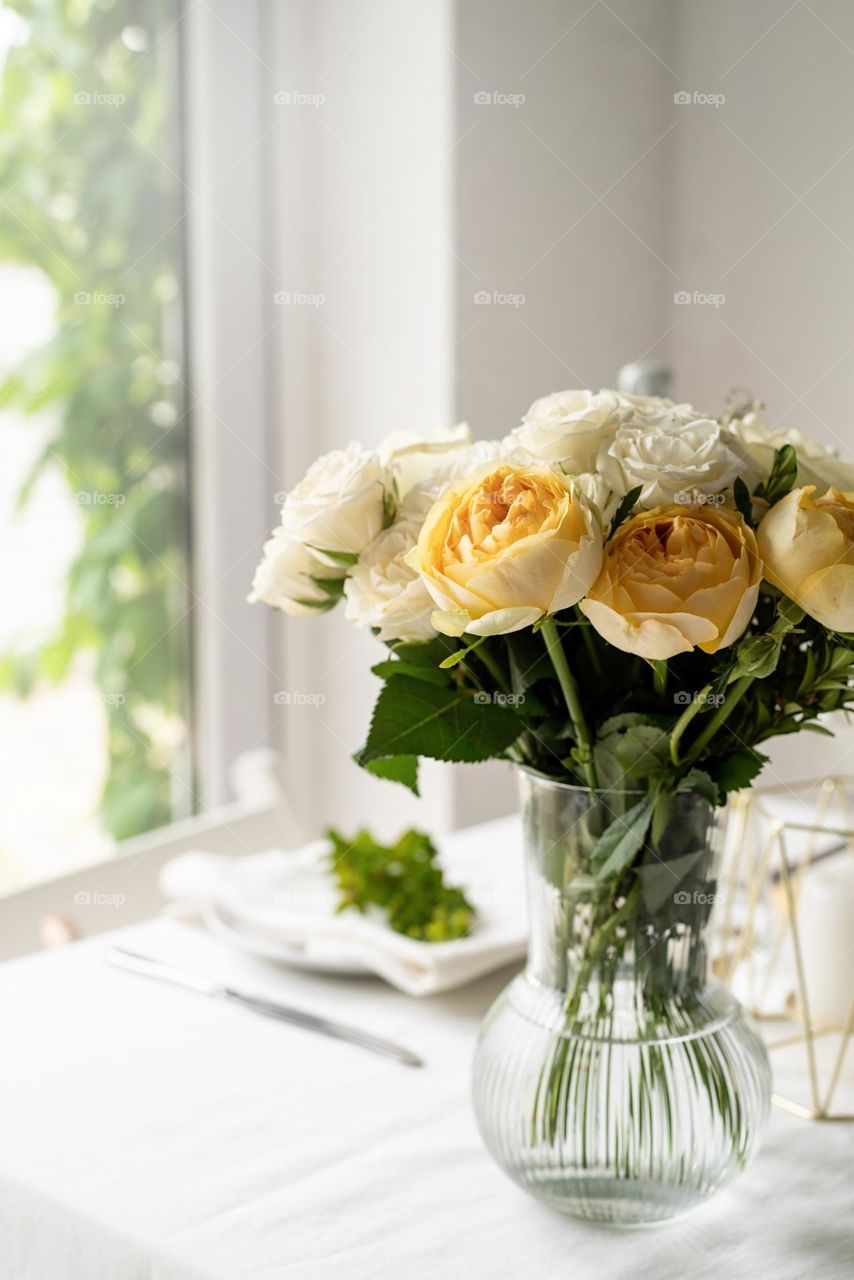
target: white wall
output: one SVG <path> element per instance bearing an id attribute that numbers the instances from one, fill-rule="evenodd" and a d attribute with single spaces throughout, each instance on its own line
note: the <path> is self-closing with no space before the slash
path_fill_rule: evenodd
<path id="1" fill-rule="evenodd" d="M 564 386 L 612 386 L 619 365 L 642 355 L 657 358 L 671 315 L 664 262 L 668 236 L 670 76 L 650 48 L 670 57 L 670 6 L 665 0 L 601 7 L 547 0 L 534 5 L 508 0 L 463 0 L 457 5 L 456 76 L 458 131 L 466 134 L 456 153 L 457 324 L 461 339 L 457 353 L 456 382 L 459 407 L 492 434 L 514 425 L 533 398 Z M 521 305 L 477 305 L 478 290 L 524 295 Z M 481 94 L 525 96 L 519 105 L 477 103 Z M 629 16 L 638 34 L 632 34 L 619 18 Z"/>
<path id="2" fill-rule="evenodd" d="M 453 122 L 450 57 L 451 4 L 423 2 L 390 6 L 377 0 L 310 0 L 278 7 L 281 91 L 323 95 L 320 105 L 282 105 L 277 154 L 277 239 L 280 256 L 280 289 L 325 295 L 320 307 L 289 307 L 280 326 L 283 423 L 282 488 L 290 487 L 315 455 L 358 438 L 370 446 L 390 431 L 406 428 L 429 430 L 452 421 L 453 274 L 450 148 Z M 368 670 L 385 652 L 370 635 L 354 631 L 339 612 L 309 621 L 281 624 L 286 666 L 294 690 L 322 695 L 323 706 L 283 707 L 289 792 L 307 824 L 369 822 L 376 830 L 392 832 L 415 819 L 439 831 L 453 822 L 451 771 L 426 765 L 420 804 L 397 785 L 372 779 L 349 760 L 365 739 L 378 683 Z"/>
<path id="3" fill-rule="evenodd" d="M 723 105 L 678 107 L 679 127 L 674 133 L 674 212 L 669 259 L 679 274 L 678 288 L 725 295 L 722 306 L 674 306 L 669 353 L 678 376 L 678 391 L 716 408 L 731 385 L 746 385 L 767 402 L 769 418 L 801 427 L 850 453 L 854 444 L 850 414 L 840 407 L 849 403 L 854 372 L 854 160 L 854 6 L 844 0 L 812 0 L 809 6 L 781 0 L 720 0 L 713 5 L 691 2 L 677 6 L 679 88 L 726 95 Z"/>

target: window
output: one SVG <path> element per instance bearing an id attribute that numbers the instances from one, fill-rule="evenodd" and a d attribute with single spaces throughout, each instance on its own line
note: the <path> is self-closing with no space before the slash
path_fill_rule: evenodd
<path id="1" fill-rule="evenodd" d="M 180 26 L 172 0 L 99 4 L 86 0 L 18 0 L 0 5 L 0 147 L 4 180 L 0 217 L 0 426 L 3 454 L 0 494 L 0 893 L 63 872 L 108 852 L 114 841 L 170 821 L 193 808 L 189 467 L 190 398 L 184 359 L 184 215 L 179 92 Z"/>

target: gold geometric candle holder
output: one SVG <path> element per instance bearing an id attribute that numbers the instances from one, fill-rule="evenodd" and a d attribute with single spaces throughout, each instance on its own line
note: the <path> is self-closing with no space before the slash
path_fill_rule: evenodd
<path id="1" fill-rule="evenodd" d="M 809 1103 L 776 1092 L 771 1098 L 776 1105 L 801 1118 L 830 1121 L 853 1121 L 854 1115 L 833 1108 L 854 1029 L 854 982 L 841 993 L 845 1012 L 836 1019 L 821 1021 L 810 1010 L 823 1004 L 815 987 L 810 992 L 808 940 L 801 926 L 801 900 L 807 879 L 815 865 L 833 855 L 841 859 L 854 857 L 854 816 L 849 792 L 854 794 L 854 778 L 832 778 L 749 790 L 734 795 L 731 804 L 718 906 L 714 956 L 715 971 L 725 984 L 731 986 L 758 1021 L 796 1028 L 767 1044 L 771 1053 L 803 1043 L 809 1084 Z M 802 821 L 779 815 L 779 803 L 794 796 L 802 807 L 805 796 L 814 796 L 814 810 Z M 818 1044 L 838 1035 L 839 1043 L 819 1071 Z M 792 989 L 781 1007 L 773 1009 L 772 992 L 784 990 L 789 982 Z M 854 953 L 854 918 L 852 914 L 850 951 Z M 830 848 L 819 847 L 830 839 Z"/>

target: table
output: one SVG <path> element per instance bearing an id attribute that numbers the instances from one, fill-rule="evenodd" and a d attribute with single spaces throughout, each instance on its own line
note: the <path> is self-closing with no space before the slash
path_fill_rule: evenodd
<path id="1" fill-rule="evenodd" d="M 470 1061 L 478 1022 L 510 974 L 506 971 L 447 995 L 415 1002 L 370 979 L 333 980 L 274 970 L 230 953 L 191 925 L 161 919 L 0 967 L 2 1118 L 0 1122 L 0 1274 L 3 1280 L 430 1280 L 438 1276 L 473 1280 L 642 1280 L 646 1277 L 718 1280 L 849 1280 L 854 1272 L 854 1126 L 809 1124 L 774 1109 L 762 1153 L 746 1174 L 707 1205 L 671 1225 L 616 1231 L 556 1215 L 508 1182 L 481 1147 L 468 1102 Z M 104 948 L 115 941 L 375 1030 L 422 1053 L 428 1065 L 419 1071 L 202 997 L 113 970 L 104 961 Z"/>

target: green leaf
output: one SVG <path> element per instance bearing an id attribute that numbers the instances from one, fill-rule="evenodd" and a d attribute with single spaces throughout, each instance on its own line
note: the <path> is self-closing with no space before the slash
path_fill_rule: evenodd
<path id="1" fill-rule="evenodd" d="M 322 600 L 315 600 L 295 597 L 294 602 L 304 607 L 309 608 L 317 612 L 327 612 L 334 608 L 337 602 L 337 598 L 328 597 Z"/>
<path id="2" fill-rule="evenodd" d="M 773 505 L 788 494 L 796 483 L 798 466 L 795 449 L 791 445 L 787 444 L 776 450 L 770 474 L 767 481 L 757 486 L 753 495 L 766 500 L 769 505 Z"/>
<path id="3" fill-rule="evenodd" d="M 715 781 L 706 771 L 693 767 L 679 782 L 677 789 L 680 792 L 696 792 L 714 806 L 719 805 L 719 795 L 718 786 Z"/>
<path id="4" fill-rule="evenodd" d="M 354 566 L 358 561 L 358 554 L 339 551 L 335 551 L 317 547 L 310 544 L 306 544 L 311 551 L 322 561 L 332 566 L 337 567 L 348 568 Z"/>
<path id="5" fill-rule="evenodd" d="M 622 716 L 614 717 L 603 725 L 603 730 L 611 725 L 626 725 L 599 737 L 594 747 L 594 761 L 600 786 L 607 790 L 618 790 L 625 787 L 627 778 L 634 782 L 656 776 L 669 757 L 669 734 L 663 729 L 649 723 L 647 718 L 629 713 Z"/>
<path id="6" fill-rule="evenodd" d="M 432 684 L 448 687 L 449 682 L 438 667 L 433 667 L 402 660 L 387 660 L 374 665 L 371 669 L 373 673 L 383 680 L 395 679 L 401 676 L 406 676 Z"/>
<path id="7" fill-rule="evenodd" d="M 680 885 L 691 873 L 699 861 L 708 851 L 704 848 L 699 848 L 677 858 L 667 861 L 651 862 L 644 865 L 639 869 L 642 886 L 642 896 L 645 905 L 650 912 L 658 912 L 669 899 L 675 900 Z"/>
<path id="8" fill-rule="evenodd" d="M 733 486 L 733 494 L 736 507 L 742 515 L 747 525 L 752 528 L 754 527 L 752 501 L 746 484 L 741 477 L 736 477 Z"/>
<path id="9" fill-rule="evenodd" d="M 602 739 L 631 727 L 649 723 L 648 717 L 636 712 L 628 712 L 615 715 L 603 722 L 599 730 L 598 737 Z"/>
<path id="10" fill-rule="evenodd" d="M 408 676 L 397 676 L 385 685 L 377 700 L 366 744 L 359 756 L 360 763 L 391 756 L 416 755 L 451 761 L 474 762 L 500 756 L 518 737 L 522 727 L 514 711 L 508 707 L 487 702 L 480 702 L 470 695 L 451 688 L 442 688 Z"/>
<path id="11" fill-rule="evenodd" d="M 395 641 L 388 646 L 395 657 L 409 663 L 438 668 L 442 660 L 456 648 L 456 643 L 453 639 L 442 636 L 437 636 L 429 640 L 423 641 Z"/>
<path id="12" fill-rule="evenodd" d="M 745 746 L 732 751 L 728 757 L 718 763 L 713 768 L 710 764 L 710 770 L 717 783 L 722 795 L 748 787 L 761 771 L 767 757 L 749 747 Z"/>
<path id="13" fill-rule="evenodd" d="M 413 755 L 400 755 L 363 761 L 358 753 L 353 757 L 355 762 L 378 778 L 399 782 L 413 792 L 417 796 L 421 795 L 418 788 L 418 757 Z"/>
<path id="14" fill-rule="evenodd" d="M 312 583 L 333 602 L 337 602 L 343 594 L 346 578 L 342 577 L 323 577 L 310 575 Z"/>
<path id="15" fill-rule="evenodd" d="M 617 817 L 596 841 L 591 854 L 591 865 L 598 880 L 603 880 L 624 870 L 643 847 L 652 816 L 656 796 L 649 794 L 633 806 L 621 817 Z"/>
<path id="16" fill-rule="evenodd" d="M 390 527 L 393 523 L 395 519 L 397 510 L 397 502 L 395 493 L 392 488 L 384 491 L 383 500 L 383 529 Z"/>
<path id="17" fill-rule="evenodd" d="M 669 733 L 653 725 L 640 725 L 626 732 L 617 751 L 618 758 L 624 765 L 627 774 L 634 779 L 643 779 L 651 777 L 658 773 L 661 767 L 669 758 Z"/>
<path id="18" fill-rule="evenodd" d="M 676 800 L 673 793 L 663 789 L 657 797 L 655 802 L 650 831 L 650 838 L 653 845 L 657 847 L 664 837 L 671 823 L 676 807 Z"/>
<path id="19" fill-rule="evenodd" d="M 641 495 L 643 488 L 642 484 L 630 490 L 622 499 L 613 517 L 606 541 L 611 539 L 620 527 L 630 516 Z"/>

